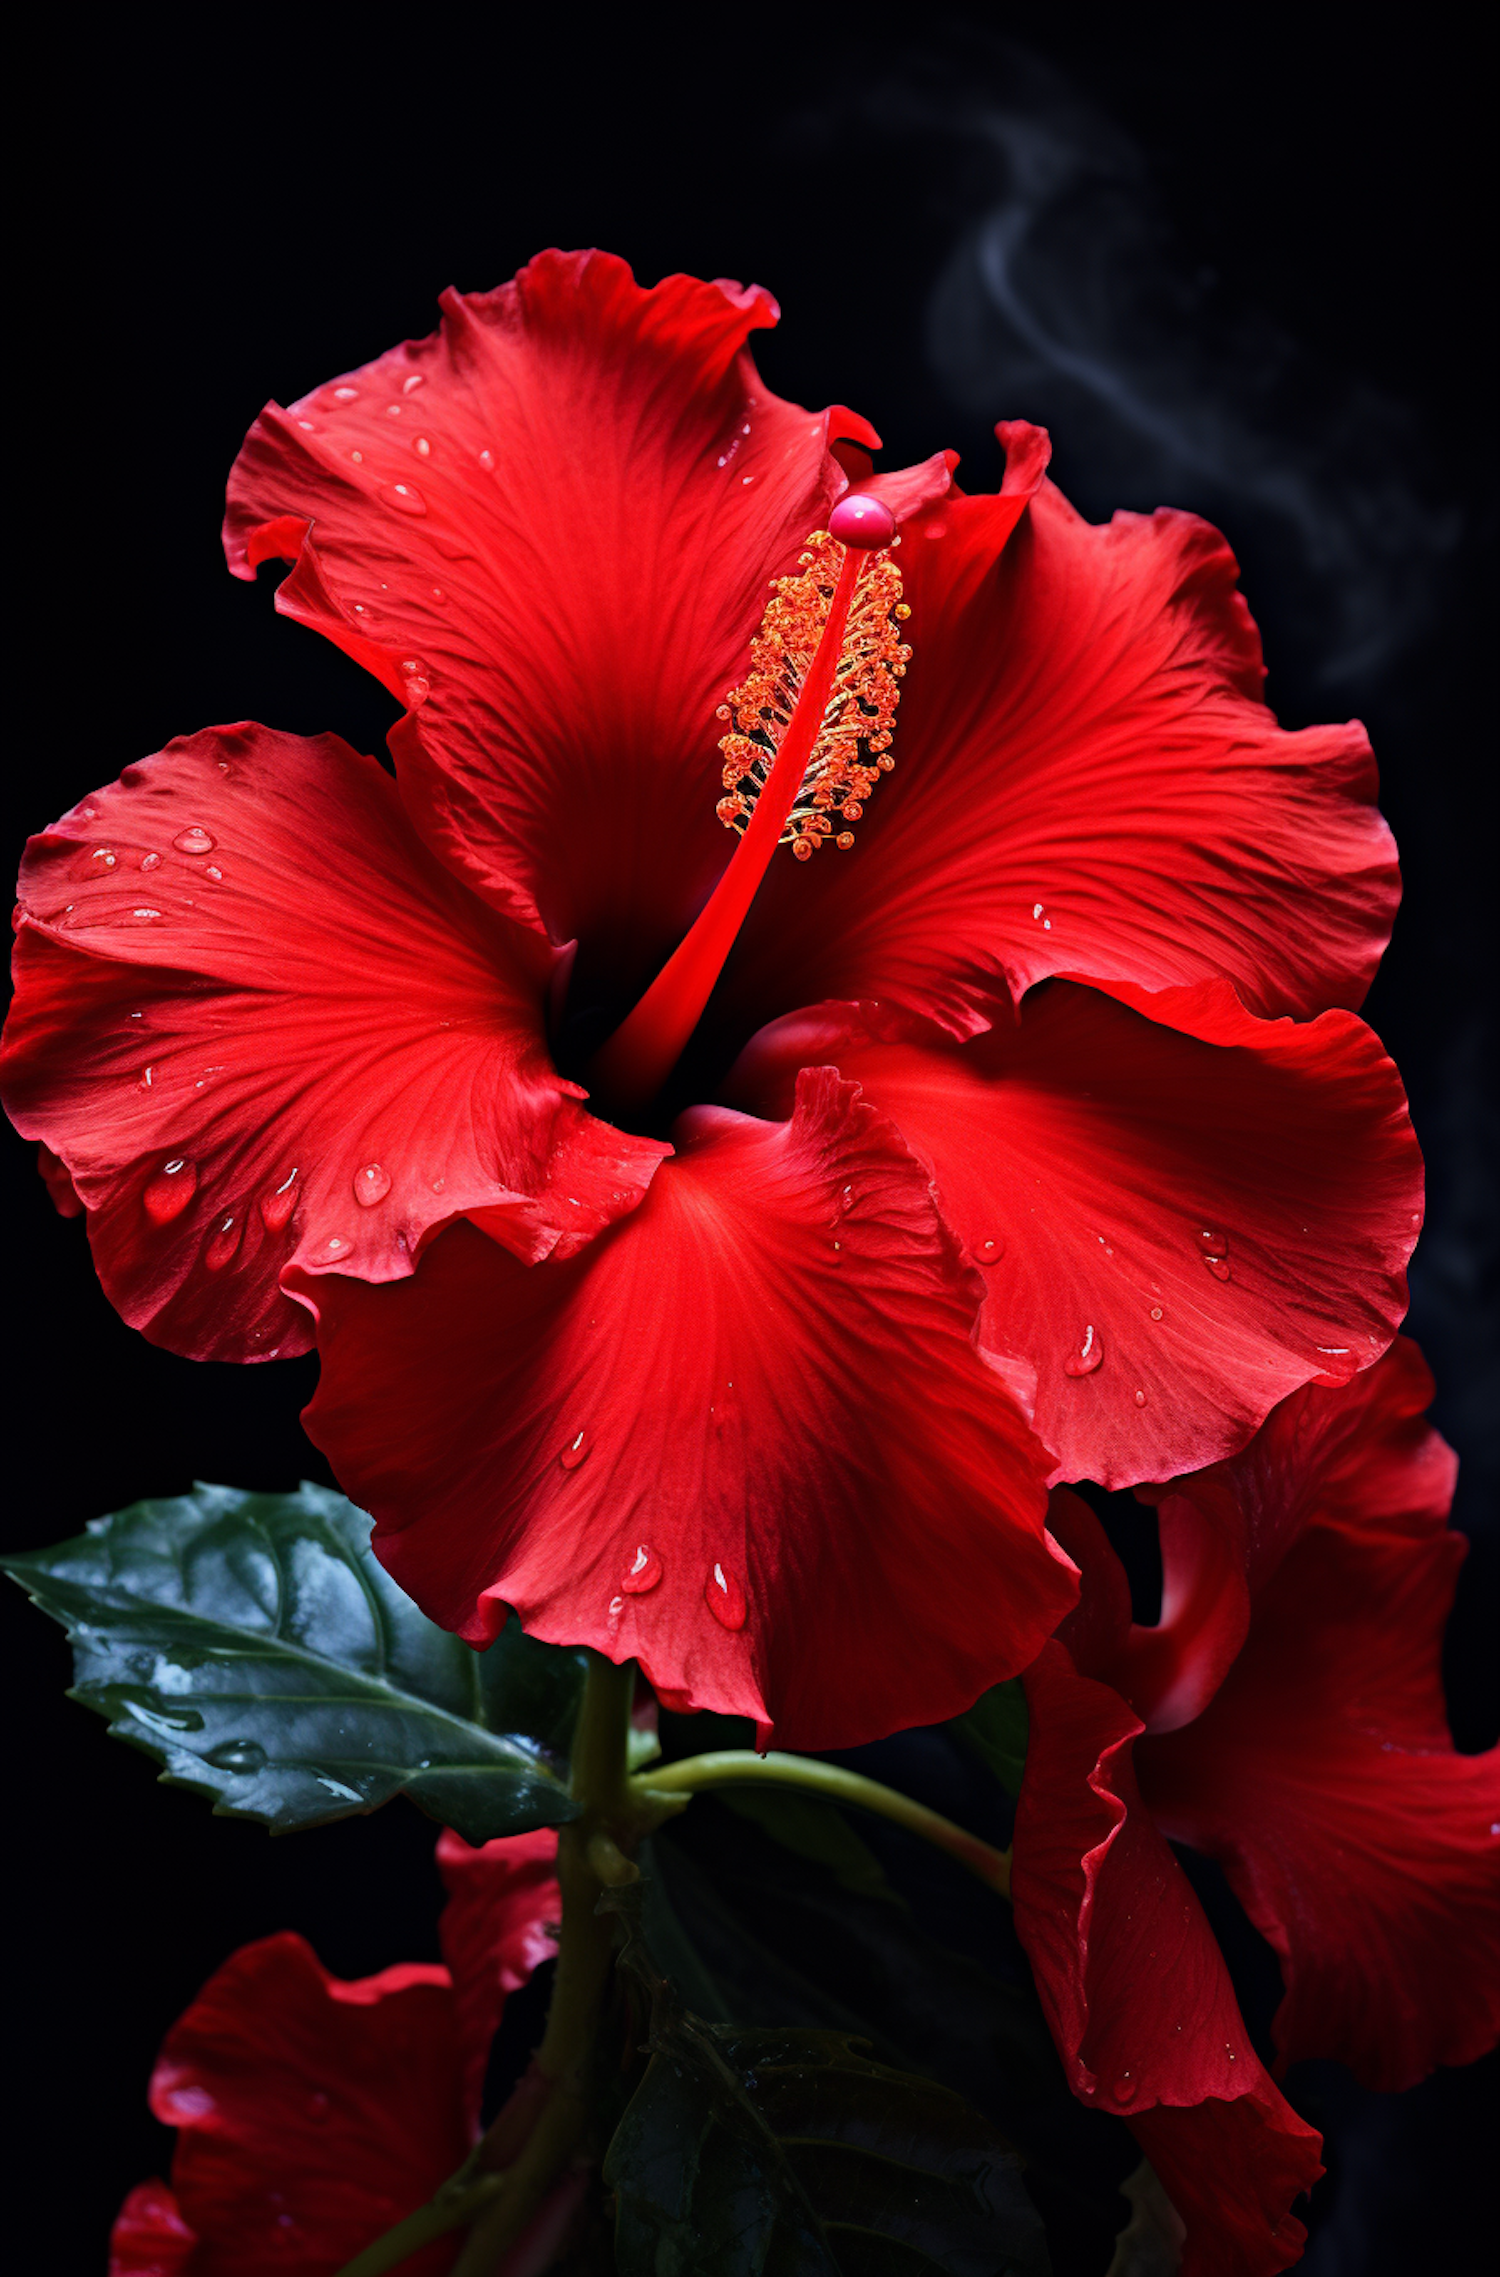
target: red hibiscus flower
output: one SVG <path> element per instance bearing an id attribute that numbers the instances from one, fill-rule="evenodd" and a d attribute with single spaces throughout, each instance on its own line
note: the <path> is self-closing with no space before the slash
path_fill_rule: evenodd
<path id="1" fill-rule="evenodd" d="M 1011 425 L 999 496 L 962 497 L 948 457 L 875 476 L 873 431 L 848 411 L 813 417 L 763 388 L 744 341 L 776 313 L 764 293 L 674 277 L 645 292 L 613 258 L 547 254 L 488 297 L 446 296 L 443 330 L 257 421 L 230 480 L 231 566 L 292 559 L 277 606 L 340 643 L 408 706 L 390 737 L 397 779 L 342 747 L 244 726 L 178 742 L 79 805 L 27 855 L 6 1096 L 18 1125 L 54 1151 L 86 1208 L 101 1276 L 126 1318 L 177 1350 L 253 1359 L 304 1348 L 314 1316 L 324 1372 L 308 1425 L 376 1521 L 381 1558 L 433 1616 L 480 1642 L 513 1604 L 535 1634 L 636 1658 L 668 1702 L 748 1713 L 795 1745 L 836 1745 L 953 1712 L 1034 1657 L 1076 1588 L 1045 1529 L 1044 1476 L 1154 1479 L 1231 1454 L 1289 1390 L 1370 1364 L 1400 1319 L 1421 1176 L 1395 1073 L 1354 1016 L 1394 910 L 1395 871 L 1359 729 L 1280 730 L 1261 702 L 1259 649 L 1222 540 L 1178 513 L 1088 527 L 1044 480 L 1045 438 Z"/>
<path id="2" fill-rule="evenodd" d="M 560 1899 L 552 1869 L 557 1835 L 546 1829 L 471 1849 L 450 1833 L 439 1839 L 438 1855 L 451 1895 L 441 1923 L 447 1967 L 409 1964 L 351 1983 L 331 1977 L 301 1938 L 287 1932 L 243 1948 L 223 1965 L 166 2037 L 150 2088 L 155 2117 L 178 2130 L 170 2189 L 154 2180 L 131 2191 L 112 2232 L 110 2277 L 260 2277 L 272 2267 L 287 2277 L 328 2277 L 384 2230 L 428 2201 L 461 2164 L 476 2139 L 485 2061 L 506 1998 L 549 1953 Z M 402 2263 L 416 2277 L 441 2277 L 456 2256 L 457 2239 L 447 2236 Z M 538 2230 L 572 2208 L 566 2183 L 536 2218 Z"/>
<path id="3" fill-rule="evenodd" d="M 1133 1626 L 1126 1577 L 1091 1512 L 1062 1490 L 1051 1523 L 1084 1570 L 1082 1602 L 1025 1680 L 1032 1724 L 1014 1848 L 1014 1915 L 1077 2093 L 1127 2118 L 1188 2226 L 1188 2271 L 1272 2272 L 1296 2258 L 1304 2234 L 1287 2207 L 1318 2173 L 1317 2140 L 1280 2096 L 1250 2048 L 1214 1939 L 1167 1842 L 1184 1841 L 1219 1858 L 1247 1912 L 1281 1958 L 1286 1993 L 1274 2025 L 1279 2071 L 1301 2056 L 1339 2057 L 1370 2085 L 1392 2089 L 1483 2053 L 1500 2031 L 1500 1982 L 1491 1939 L 1500 1850 L 1500 1755 L 1458 1756 L 1447 1731 L 1440 1678 L 1440 1640 L 1464 1543 L 1446 1528 L 1455 1461 L 1424 1417 L 1432 1382 L 1414 1346 L 1404 1341 L 1342 1390 L 1307 1388 L 1280 1405 L 1241 1456 L 1165 1489 L 1159 1510 L 1165 1588 L 1159 1626 Z"/>

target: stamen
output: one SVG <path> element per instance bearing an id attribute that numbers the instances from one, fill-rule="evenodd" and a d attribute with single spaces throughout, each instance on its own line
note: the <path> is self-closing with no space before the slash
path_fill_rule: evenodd
<path id="1" fill-rule="evenodd" d="M 851 830 L 835 832 L 834 811 L 848 824 L 860 820 L 868 797 L 895 762 L 888 755 L 900 685 L 911 650 L 900 638 L 899 622 L 908 616 L 899 569 L 887 550 L 864 558 L 851 596 L 831 691 L 793 804 L 778 838 L 805 862 L 830 837 L 844 851 L 855 843 Z M 828 624 L 843 549 L 821 531 L 812 537 L 799 562 L 801 574 L 780 579 L 751 652 L 751 670 L 717 712 L 736 727 L 721 738 L 725 795 L 715 810 L 725 826 L 743 834 L 771 777 Z"/>
<path id="2" fill-rule="evenodd" d="M 745 680 L 718 710 L 736 725 L 721 740 L 725 792 L 716 811 L 741 841 L 694 926 L 635 1007 L 595 1056 L 587 1080 L 617 1112 L 641 1106 L 659 1091 L 699 1018 L 778 842 L 791 845 L 795 857 L 805 862 L 834 831 L 833 810 L 847 823 L 857 821 L 873 788 L 894 763 L 889 752 L 899 686 L 912 650 L 900 639 L 899 622 L 909 616 L 890 549 L 899 544 L 892 515 L 879 500 L 863 494 L 839 501 L 825 530 L 810 536 L 795 575 L 776 580 Z M 845 828 L 834 842 L 847 851 L 854 833 Z"/>

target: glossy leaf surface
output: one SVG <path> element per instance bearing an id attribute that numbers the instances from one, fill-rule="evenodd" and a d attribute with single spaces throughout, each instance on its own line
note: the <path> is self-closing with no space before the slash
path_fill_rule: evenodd
<path id="1" fill-rule="evenodd" d="M 202 1484 L 185 1497 L 149 1501 L 93 1522 L 84 1534 L 51 1548 L 9 1557 L 4 1568 L 68 1631 L 75 1650 L 74 1696 L 109 1719 L 111 1731 L 163 1762 L 165 1780 L 211 1795 L 217 1812 L 259 1819 L 279 1833 L 371 1810 L 402 1793 L 473 1843 L 574 1817 L 565 1755 L 583 1678 L 580 1657 L 534 1642 L 513 1622 L 480 1654 L 424 1617 L 370 1553 L 370 1519 L 337 1493 L 306 1483 L 295 1494 L 256 1494 Z"/>
<path id="2" fill-rule="evenodd" d="M 947 2088 L 872 2061 L 842 2032 L 790 2029 L 744 2029 L 706 2022 L 682 2009 L 636 1933 L 622 1955 L 621 1968 L 650 2000 L 649 2067 L 613 2138 L 603 2172 L 617 2195 L 616 2265 L 625 2277 L 795 2277 L 1046 2277 L 1049 2263 L 1041 2220 L 1023 2185 L 1019 2158 L 981 2115 Z"/>

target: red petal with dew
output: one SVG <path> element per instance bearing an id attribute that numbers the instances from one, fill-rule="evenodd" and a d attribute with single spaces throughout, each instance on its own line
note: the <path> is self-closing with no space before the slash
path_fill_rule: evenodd
<path id="1" fill-rule="evenodd" d="M 1184 2277 L 1268 2277 L 1296 2260 L 1306 2234 L 1289 2207 L 1320 2173 L 1318 2136 L 1288 2106 L 1253 2054 L 1217 1944 L 1185 1877 L 1141 1801 L 1129 1753 L 1142 1725 L 1112 1688 L 1078 1675 L 1064 1647 L 1050 1643 L 1024 1678 L 1031 1726 L 1015 1829 L 1012 1884 L 1015 1923 L 1074 2091 L 1086 2102 L 1126 2117 L 1187 2227 Z"/>
<path id="2" fill-rule="evenodd" d="M 758 377 L 744 342 L 779 313 L 763 290 L 672 275 L 648 291 L 614 255 L 549 251 L 493 293 L 443 296 L 442 329 L 316 390 L 286 412 L 270 405 L 251 430 L 230 479 L 226 548 L 240 575 L 272 555 L 295 561 L 277 607 L 336 640 L 411 708 L 392 738 L 411 810 L 444 860 L 496 905 L 584 943 L 583 988 L 596 978 L 626 1006 L 683 934 L 733 848 L 714 811 L 721 792 L 716 707 L 742 673 L 772 577 L 787 571 L 848 480 L 828 446 L 840 436 L 875 445 L 868 423 L 841 409 L 815 415 L 776 397 Z M 903 489 L 872 483 L 902 512 L 947 489 L 949 464 L 940 456 Z"/>
<path id="3" fill-rule="evenodd" d="M 1467 1757 L 1452 1750 L 1441 1682 L 1441 1640 L 1465 1543 L 1445 1525 L 1453 1458 L 1417 1412 L 1431 1389 L 1418 1355 L 1407 1345 L 1342 1392 L 1310 1393 L 1278 1412 L 1232 1471 L 1251 1543 L 1294 1515 L 1304 1528 L 1258 1588 L 1246 1640 L 1207 1708 L 1193 1723 L 1142 1742 L 1136 1752 L 1143 1793 L 1166 1833 L 1220 1858 L 1241 1903 L 1281 1958 L 1287 1992 L 1274 2027 L 1282 2061 L 1336 2056 L 1374 2088 L 1403 2088 L 1439 2064 L 1472 2061 L 1500 2037 L 1500 1964 L 1493 1933 L 1500 1892 L 1500 1750 Z M 1197 1481 L 1183 1481 L 1163 1513 L 1198 1501 Z"/>
<path id="4" fill-rule="evenodd" d="M 287 1264 L 381 1280 L 408 1275 L 426 1237 L 460 1211 L 483 1209 L 487 1230 L 528 1260 L 575 1247 L 636 1202 L 664 1149 L 598 1123 L 554 1071 L 543 1038 L 543 1004 L 553 959 L 535 937 L 496 915 L 420 845 L 387 773 L 331 737 L 308 741 L 249 725 L 182 738 L 88 799 L 31 844 L 22 870 L 16 994 L 2 1059 L 5 1102 L 16 1125 L 59 1156 L 86 1207 L 100 1279 L 125 1318 L 155 1341 L 198 1358 L 258 1359 L 307 1348 L 308 1319 L 278 1285 Z"/>
<path id="5" fill-rule="evenodd" d="M 219 1970 L 167 2036 L 151 2084 L 151 2107 L 158 2120 L 179 2130 L 171 2181 L 183 2215 L 200 2237 L 192 2277 L 262 2277 L 270 2267 L 290 2277 L 323 2277 L 431 2196 L 464 2159 L 473 2140 L 464 2122 L 453 2000 L 446 1970 L 412 1963 L 351 1983 L 329 1976 L 302 1938 L 285 1932 L 241 1949 Z M 410 2258 L 411 2277 L 440 2277 L 454 2258 L 455 2242 L 446 2238 Z"/>
<path id="6" fill-rule="evenodd" d="M 825 851 L 812 866 L 776 865 L 740 941 L 733 984 L 760 1016 L 827 997 L 868 997 L 915 1007 L 965 1035 L 982 1025 L 998 979 L 1016 996 L 1051 973 L 1160 989 L 1223 974 L 1257 1011 L 1303 1015 L 1360 1003 L 1390 932 L 1400 887 L 1390 834 L 1374 806 L 1376 769 L 1358 724 L 1283 732 L 1263 703 L 1261 651 L 1225 540 L 1196 518 L 1172 510 L 1090 526 L 1045 482 L 1012 535 L 1011 498 L 947 497 L 906 532 L 901 555 L 913 650 L 892 751 L 895 767 L 844 855 Z M 1021 489 L 1041 480 L 1034 429 L 1002 429 Z"/>
<path id="7" fill-rule="evenodd" d="M 855 1006 L 827 1006 L 774 1023 L 749 1045 L 729 1078 L 728 1095 L 763 1112 L 784 1112 L 797 1067 L 828 1061 L 859 1082 L 933 1172 L 943 1214 L 986 1274 L 982 1339 L 1036 1368 L 1035 1430 L 1059 1458 L 1058 1475 L 1121 1486 L 1198 1467 L 1241 1447 L 1274 1404 L 1311 1377 L 1365 1367 L 1387 1346 L 1406 1306 L 1405 1268 L 1421 1207 L 1421 1161 L 1396 1072 L 1369 1028 L 1342 1011 L 1305 1024 L 1255 1019 L 1222 981 L 1138 998 L 1139 1009 L 1060 980 L 1026 999 L 1017 1021 L 957 1046 L 930 1027 Z"/>
<path id="8" fill-rule="evenodd" d="M 318 1314 L 322 1380 L 305 1420 L 350 1492 L 375 1514 L 377 1554 L 431 1617 L 481 1643 L 514 1605 L 532 1634 L 637 1660 L 668 1704 L 752 1716 L 795 1746 L 840 1746 L 953 1713 L 1029 1660 L 1074 1598 L 1074 1573 L 1044 1535 L 1043 1454 L 973 1336 L 981 1289 L 937 1215 L 926 1178 L 884 1118 L 828 1069 L 804 1074 L 790 1122 L 772 1126 L 719 1109 L 698 1109 L 676 1126 L 679 1148 L 632 1217 L 574 1261 L 529 1274 L 467 1227 L 436 1242 L 412 1282 L 377 1290 L 335 1277 L 300 1284 Z"/>
<path id="9" fill-rule="evenodd" d="M 190 2277 L 198 2241 L 193 2230 L 184 2222 L 172 2192 L 157 2179 L 136 2186 L 126 2198 L 111 2232 L 108 2277 Z"/>
<path id="10" fill-rule="evenodd" d="M 453 1980 L 455 2013 L 461 2050 L 466 2103 L 472 2121 L 477 2123 L 490 2047 L 509 1995 L 523 1985 L 543 1962 L 555 1958 L 562 1901 L 556 1875 L 556 1829 L 539 1829 L 473 1846 L 447 1828 L 438 1837 L 437 1860 L 449 1898 L 440 1920 L 441 1949 Z"/>

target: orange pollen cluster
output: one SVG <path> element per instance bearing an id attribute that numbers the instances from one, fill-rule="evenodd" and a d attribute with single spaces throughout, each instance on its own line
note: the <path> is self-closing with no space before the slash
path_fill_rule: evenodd
<path id="1" fill-rule="evenodd" d="M 830 691 L 798 792 L 778 842 L 791 844 L 795 857 L 806 861 L 827 838 L 846 851 L 854 842 L 852 829 L 835 830 L 835 814 L 847 824 L 859 821 L 872 788 L 895 764 L 889 753 L 902 676 L 913 651 L 901 640 L 901 623 L 910 615 L 891 548 L 863 555 L 849 604 Z M 847 550 L 822 530 L 809 537 L 796 574 L 776 579 L 744 680 L 718 708 L 717 717 L 735 724 L 721 739 L 724 790 L 716 812 L 726 827 L 743 833 L 765 786 L 823 638 Z"/>

